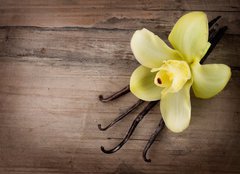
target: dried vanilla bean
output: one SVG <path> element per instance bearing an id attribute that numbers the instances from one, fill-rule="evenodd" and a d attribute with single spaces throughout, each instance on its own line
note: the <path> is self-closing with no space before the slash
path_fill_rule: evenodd
<path id="1" fill-rule="evenodd" d="M 208 27 L 211 28 L 221 17 L 222 16 L 217 16 L 217 17 L 213 19 L 208 23 Z"/>
<path id="2" fill-rule="evenodd" d="M 209 37 L 209 41 L 211 44 L 211 45 L 204 57 L 201 59 L 200 64 L 203 64 L 205 60 L 206 60 L 209 55 L 213 50 L 222 38 L 225 33 L 227 29 L 227 26 L 225 26 L 221 28 L 217 31 L 213 31 L 213 33 L 211 33 L 211 36 L 213 37 Z"/>
<path id="3" fill-rule="evenodd" d="M 110 96 L 106 97 L 103 97 L 103 95 L 99 95 L 99 100 L 102 102 L 108 102 L 116 99 L 130 92 L 130 86 L 128 85 L 119 91 L 115 93 Z"/>
<path id="4" fill-rule="evenodd" d="M 103 128 L 102 129 L 101 124 L 98 124 L 98 128 L 102 131 L 104 131 L 111 127 L 118 122 L 124 118 L 130 113 L 140 106 L 140 105 L 144 103 L 144 101 L 142 100 L 138 100 L 137 102 L 126 110 L 120 115 L 116 118 L 107 126 Z"/>
<path id="5" fill-rule="evenodd" d="M 107 150 L 102 146 L 101 145 L 101 150 L 105 153 L 110 154 L 115 152 L 119 150 L 129 139 L 133 133 L 135 129 L 139 123 L 145 116 L 159 101 L 151 101 L 153 102 L 149 102 L 149 103 L 139 114 L 135 119 L 132 124 L 127 134 L 121 142 L 115 147 L 109 150 Z"/>
<path id="6" fill-rule="evenodd" d="M 143 151 L 143 154 L 142 155 L 145 162 L 151 162 L 151 159 L 149 159 L 145 156 L 147 156 L 147 153 L 149 149 L 159 134 L 163 129 L 165 126 L 164 120 L 162 119 L 161 119 L 158 125 L 158 126 L 154 132 L 151 136 Z"/>
<path id="7" fill-rule="evenodd" d="M 232 66 L 230 66 L 231 70 L 240 71 L 240 67 Z"/>

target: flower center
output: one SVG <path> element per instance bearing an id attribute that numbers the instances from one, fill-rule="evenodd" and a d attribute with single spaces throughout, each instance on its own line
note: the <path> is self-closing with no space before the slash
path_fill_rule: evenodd
<path id="1" fill-rule="evenodd" d="M 154 82 L 157 86 L 165 88 L 162 92 L 163 95 L 170 92 L 171 93 L 177 92 L 182 89 L 182 88 L 187 81 L 191 78 L 191 72 L 189 66 L 185 61 L 173 60 L 166 60 L 168 61 L 164 61 L 162 66 L 159 68 L 154 68 L 150 71 L 154 72 L 158 71 L 155 77 Z"/>

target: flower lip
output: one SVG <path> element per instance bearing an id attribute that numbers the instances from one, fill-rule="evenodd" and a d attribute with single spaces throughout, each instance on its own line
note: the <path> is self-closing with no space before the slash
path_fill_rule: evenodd
<path id="1" fill-rule="evenodd" d="M 169 61 L 164 61 L 163 65 L 159 68 L 152 69 L 152 72 L 154 72 L 158 71 L 155 76 L 154 81 L 155 85 L 160 86 L 158 87 L 163 87 L 164 89 L 162 92 L 163 95 L 169 92 L 178 92 L 191 77 L 191 72 L 188 64 L 184 61 L 172 60 L 167 60 Z"/>

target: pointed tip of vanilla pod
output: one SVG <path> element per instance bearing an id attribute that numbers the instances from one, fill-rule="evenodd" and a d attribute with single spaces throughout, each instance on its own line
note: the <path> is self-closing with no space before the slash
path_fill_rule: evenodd
<path id="1" fill-rule="evenodd" d="M 208 25 L 209 25 L 209 29 L 210 28 L 216 23 L 217 23 L 217 22 L 221 17 L 222 16 L 217 16 L 217 17 L 211 20 Z"/>

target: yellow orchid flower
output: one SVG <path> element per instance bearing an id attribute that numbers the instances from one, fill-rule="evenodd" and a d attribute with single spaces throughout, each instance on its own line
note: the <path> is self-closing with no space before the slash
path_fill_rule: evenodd
<path id="1" fill-rule="evenodd" d="M 227 65 L 221 64 L 211 64 L 201 65 L 200 61 L 206 53 L 211 44 L 208 41 L 208 20 L 206 14 L 202 12 L 191 12 L 181 17 L 174 26 L 168 38 L 169 41 L 174 49 L 167 46 L 167 44 L 156 35 L 150 31 L 146 29 L 139 30 L 134 33 L 131 40 L 131 48 L 135 57 L 141 65 L 132 73 L 130 80 L 130 89 L 133 94 L 140 99 L 147 101 L 161 100 L 160 109 L 162 116 L 167 127 L 174 132 L 181 132 L 189 126 L 191 115 L 190 92 L 191 85 L 196 97 L 205 99 L 213 97 L 221 91 L 227 84 L 231 76 L 231 70 Z"/>

